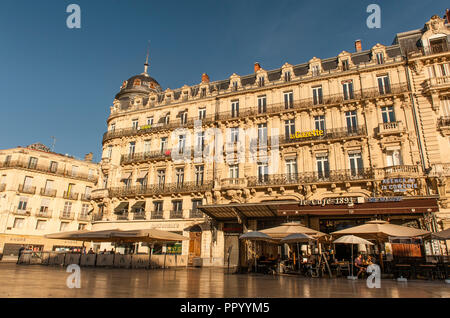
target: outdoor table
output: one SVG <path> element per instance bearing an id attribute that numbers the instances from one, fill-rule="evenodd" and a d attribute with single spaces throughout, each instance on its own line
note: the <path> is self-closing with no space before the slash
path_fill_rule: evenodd
<path id="1" fill-rule="evenodd" d="M 423 265 L 419 265 L 419 267 L 421 270 L 421 272 L 425 273 L 428 279 L 434 279 L 434 273 L 437 267 L 436 265 L 428 264 L 421 264 Z"/>
<path id="2" fill-rule="evenodd" d="M 413 274 L 412 267 L 410 264 L 395 264 L 395 273 L 397 277 L 401 277 L 405 276 L 408 278 L 412 278 Z M 402 275 L 405 274 L 407 275 Z"/>

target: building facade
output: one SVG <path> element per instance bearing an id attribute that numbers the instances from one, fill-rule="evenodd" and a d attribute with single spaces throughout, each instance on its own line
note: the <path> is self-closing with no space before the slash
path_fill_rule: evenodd
<path id="1" fill-rule="evenodd" d="M 227 80 L 211 82 L 207 74 L 203 74 L 199 85 L 163 90 L 156 80 L 148 75 L 146 63 L 144 72 L 125 81 L 115 97 L 107 122 L 108 130 L 104 135 L 99 188 L 93 191 L 92 198 L 96 202 L 93 229 L 150 227 L 174 231 L 190 237 L 181 247 L 181 253 L 188 256 L 191 264 L 195 258 L 201 258 L 204 265 L 224 265 L 228 258 L 235 265 L 240 247 L 238 235 L 248 230 L 259 230 L 291 220 L 299 220 L 308 226 L 327 233 L 375 218 L 382 218 L 393 222 L 437 231 L 448 226 L 448 153 L 449 149 L 448 124 L 448 42 L 449 26 L 444 20 L 434 15 L 423 29 L 398 34 L 392 45 L 377 44 L 369 50 L 362 50 L 361 41 L 355 41 L 355 53 L 344 51 L 332 58 L 322 59 L 314 57 L 306 63 L 295 65 L 287 63 L 277 70 L 266 70 L 255 62 L 253 74 L 242 76 L 233 73 Z M 429 73 L 430 66 L 439 69 L 441 73 Z"/>
<path id="2" fill-rule="evenodd" d="M 0 151 L 0 254 L 6 255 L 16 255 L 21 245 L 29 246 L 34 250 L 59 250 L 71 247 L 81 246 L 81 242 L 47 239 L 43 236 L 52 233 L 85 229 L 90 229 L 91 213 L 93 209 L 90 197 L 92 189 L 96 186 L 99 172 L 98 165 L 92 162 L 92 154 L 86 156 L 85 160 L 78 160 L 68 156 L 55 153 L 48 148 L 41 144 L 34 144 L 27 147 L 20 147 Z"/>

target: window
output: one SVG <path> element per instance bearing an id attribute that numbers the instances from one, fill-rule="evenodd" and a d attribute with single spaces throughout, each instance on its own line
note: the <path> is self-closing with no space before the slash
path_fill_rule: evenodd
<path id="1" fill-rule="evenodd" d="M 36 224 L 36 230 L 45 230 L 47 222 L 46 220 L 38 220 Z"/>
<path id="2" fill-rule="evenodd" d="M 259 114 L 264 113 L 267 111 L 266 95 L 262 95 L 264 96 L 258 96 L 257 100 L 258 106 L 258 112 Z"/>
<path id="3" fill-rule="evenodd" d="M 182 186 L 184 182 L 184 168 L 176 168 L 175 175 L 176 173 L 176 182 L 177 186 Z"/>
<path id="4" fill-rule="evenodd" d="M 232 101 L 231 104 L 231 116 L 234 117 L 238 117 L 239 115 L 239 101 Z"/>
<path id="5" fill-rule="evenodd" d="M 78 173 L 78 166 L 72 166 L 72 170 L 71 173 L 72 177 L 76 177 Z"/>
<path id="6" fill-rule="evenodd" d="M 286 92 L 283 94 L 284 98 L 285 109 L 293 108 L 293 93 L 292 91 L 290 92 Z"/>
<path id="7" fill-rule="evenodd" d="M 28 198 L 26 197 L 20 197 L 18 206 L 18 210 L 25 211 L 27 206 Z"/>
<path id="8" fill-rule="evenodd" d="M 195 175 L 196 185 L 203 185 L 204 175 L 204 166 L 202 165 L 198 165 L 200 166 L 195 166 Z"/>
<path id="9" fill-rule="evenodd" d="M 160 148 L 161 152 L 165 152 L 167 150 L 168 140 L 167 142 L 167 137 L 162 137 L 160 141 Z"/>
<path id="10" fill-rule="evenodd" d="M 322 86 L 312 87 L 313 99 L 313 104 L 315 105 L 322 104 L 323 102 Z"/>
<path id="11" fill-rule="evenodd" d="M 284 74 L 284 78 L 285 82 L 287 82 L 291 81 L 291 73 L 290 71 L 286 71 Z"/>
<path id="12" fill-rule="evenodd" d="M 387 106 L 381 108 L 383 124 L 384 123 L 396 122 L 395 115 L 393 106 Z"/>
<path id="13" fill-rule="evenodd" d="M 85 203 L 81 205 L 83 206 L 82 207 L 80 215 L 82 217 L 87 217 L 89 212 L 89 204 Z"/>
<path id="14" fill-rule="evenodd" d="M 206 88 L 202 88 L 201 91 L 201 97 L 205 97 L 206 95 Z"/>
<path id="15" fill-rule="evenodd" d="M 435 54 L 445 52 L 448 50 L 447 47 L 447 39 L 444 37 L 439 37 L 441 38 L 434 39 L 430 39 L 430 52 L 431 54 Z"/>
<path id="16" fill-rule="evenodd" d="M 50 201 L 47 199 L 42 199 L 40 209 L 39 211 L 42 213 L 48 213 L 49 211 L 49 207 Z"/>
<path id="17" fill-rule="evenodd" d="M 110 131 L 113 132 L 115 131 L 116 125 L 117 124 L 113 123 L 110 125 Z"/>
<path id="18" fill-rule="evenodd" d="M 376 56 L 377 64 L 384 64 L 384 54 L 381 52 L 377 53 L 376 52 Z"/>
<path id="19" fill-rule="evenodd" d="M 129 188 L 131 185 L 131 183 L 132 173 L 130 172 L 126 173 L 125 172 L 125 176 L 123 176 L 121 180 L 124 184 L 125 188 Z"/>
<path id="20" fill-rule="evenodd" d="M 45 189 L 44 187 L 44 191 L 47 195 L 52 189 L 53 191 L 53 180 L 46 180 Z"/>
<path id="21" fill-rule="evenodd" d="M 349 111 L 345 112 L 345 114 L 347 126 L 348 133 L 353 133 L 357 131 L 357 123 L 356 110 L 352 110 L 354 111 Z"/>
<path id="22" fill-rule="evenodd" d="M 200 132 L 196 134 L 196 151 L 203 151 L 204 149 L 204 145 L 205 145 L 204 141 L 205 137 L 204 132 Z"/>
<path id="23" fill-rule="evenodd" d="M 135 142 L 130 142 L 129 145 L 129 156 L 132 157 L 135 153 Z"/>
<path id="24" fill-rule="evenodd" d="M 29 159 L 28 168 L 31 169 L 36 169 L 37 163 L 37 161 L 38 159 L 34 157 L 30 157 Z"/>
<path id="25" fill-rule="evenodd" d="M 152 117 L 147 117 L 147 125 L 151 125 L 149 126 L 153 125 L 154 118 Z"/>
<path id="26" fill-rule="evenodd" d="M 291 120 L 285 120 L 285 138 L 288 139 L 289 139 L 291 135 L 295 135 L 295 120 L 293 119 L 289 119 Z"/>
<path id="27" fill-rule="evenodd" d="M 319 116 L 314 116 L 315 129 L 325 131 L 325 116 L 323 115 L 317 115 Z"/>
<path id="28" fill-rule="evenodd" d="M 388 150 L 386 153 L 386 163 L 387 167 L 395 166 L 398 165 L 402 165 L 402 158 L 401 153 L 399 149 L 395 150 Z"/>
<path id="29" fill-rule="evenodd" d="M 178 140 L 178 150 L 179 154 L 183 154 L 185 150 L 186 136 L 184 135 L 179 135 Z"/>
<path id="30" fill-rule="evenodd" d="M 312 75 L 314 76 L 318 76 L 320 73 L 320 69 L 319 65 L 313 65 L 312 68 Z"/>
<path id="31" fill-rule="evenodd" d="M 295 158 L 291 158 L 293 159 L 286 159 L 285 164 L 286 162 L 286 174 L 289 180 L 290 179 L 295 179 L 297 175 L 298 171 L 297 170 L 297 163 Z"/>
<path id="32" fill-rule="evenodd" d="M 149 153 L 150 151 L 151 141 L 149 140 L 145 140 L 144 143 L 144 153 Z"/>
<path id="33" fill-rule="evenodd" d="M 26 176 L 24 180 L 24 184 L 23 189 L 25 191 L 30 191 L 32 190 L 32 186 L 33 178 L 28 176 Z"/>
<path id="34" fill-rule="evenodd" d="M 238 165 L 230 165 L 229 168 L 229 178 L 234 179 L 240 178 L 239 177 L 239 170 Z"/>
<path id="35" fill-rule="evenodd" d="M 67 231 L 69 223 L 70 222 L 61 222 L 60 227 L 59 231 L 60 229 L 60 233 L 61 232 Z"/>
<path id="36" fill-rule="evenodd" d="M 185 125 L 187 123 L 187 119 L 188 113 L 186 112 L 182 112 L 180 115 L 180 123 L 181 125 Z"/>
<path id="37" fill-rule="evenodd" d="M 238 90 L 238 83 L 239 82 L 235 81 L 233 83 L 233 90 L 236 91 Z"/>
<path id="38" fill-rule="evenodd" d="M 349 154 L 349 160 L 351 175 L 354 176 L 361 175 L 363 171 L 363 164 L 362 160 L 361 153 L 352 153 L 354 154 Z"/>
<path id="39" fill-rule="evenodd" d="M 5 166 L 9 166 L 10 164 L 11 159 L 11 155 L 7 155 L 5 159 L 4 164 Z"/>
<path id="40" fill-rule="evenodd" d="M 258 163 L 258 180 L 259 182 L 263 182 L 268 180 L 268 165 L 264 163 L 260 163 L 259 165 Z"/>
<path id="41" fill-rule="evenodd" d="M 264 85 L 265 80 L 263 76 L 260 76 L 258 79 L 258 85 L 259 87 L 263 87 Z"/>
<path id="42" fill-rule="evenodd" d="M 448 76 L 449 74 L 449 64 L 447 63 L 443 63 L 445 64 L 439 64 L 439 68 L 440 74 L 442 77 Z"/>
<path id="43" fill-rule="evenodd" d="M 165 183 L 165 170 L 158 170 L 157 172 L 158 184 L 159 186 L 163 186 Z"/>
<path id="44" fill-rule="evenodd" d="M 378 76 L 377 79 L 379 89 L 379 93 L 382 94 L 387 94 L 391 93 L 389 77 L 386 75 L 382 76 Z"/>
<path id="45" fill-rule="evenodd" d="M 141 188 L 145 189 L 147 187 L 148 177 L 148 171 L 141 171 L 137 178 L 137 182 L 140 184 Z"/>
<path id="46" fill-rule="evenodd" d="M 346 59 L 342 61 L 342 70 L 345 71 L 349 70 L 349 63 L 348 59 Z"/>
<path id="47" fill-rule="evenodd" d="M 328 156 L 326 155 L 316 156 L 316 161 L 318 177 L 320 179 L 328 178 L 329 176 L 329 171 L 330 173 L 329 167 Z"/>
<path id="48" fill-rule="evenodd" d="M 70 214 L 72 207 L 72 202 L 66 201 L 64 205 L 64 207 L 63 214 L 66 215 L 70 215 Z"/>
<path id="49" fill-rule="evenodd" d="M 237 143 L 239 140 L 239 128 L 237 127 L 232 127 L 230 130 L 231 135 L 230 142 L 233 143 Z"/>
<path id="50" fill-rule="evenodd" d="M 198 112 L 198 116 L 200 120 L 205 119 L 206 117 L 206 108 L 199 108 Z"/>
<path id="51" fill-rule="evenodd" d="M 173 209 L 173 211 L 181 212 L 182 210 L 182 201 L 172 201 Z"/>
<path id="52" fill-rule="evenodd" d="M 347 81 L 342 83 L 343 90 L 344 100 L 349 100 L 354 99 L 353 82 L 351 81 Z"/>
<path id="53" fill-rule="evenodd" d="M 170 114 L 167 114 L 164 118 L 164 122 L 166 125 L 169 124 L 170 120 Z"/>
<path id="54" fill-rule="evenodd" d="M 111 159 L 112 155 L 112 146 L 108 146 L 107 149 L 106 154 L 106 158 L 107 158 Z"/>
<path id="55" fill-rule="evenodd" d="M 104 175 L 103 184 L 103 189 L 106 189 L 108 184 L 108 175 L 106 174 Z"/>
<path id="56" fill-rule="evenodd" d="M 132 129 L 133 129 L 137 130 L 138 128 L 138 121 L 139 120 L 136 119 L 132 120 Z"/>
<path id="57" fill-rule="evenodd" d="M 86 198 L 90 198 L 91 193 L 92 189 L 90 186 L 86 186 L 85 189 L 84 195 Z"/>
<path id="58" fill-rule="evenodd" d="M 163 202 L 161 201 L 155 201 L 154 204 L 154 212 L 162 212 L 163 210 Z"/>
<path id="59" fill-rule="evenodd" d="M 15 228 L 19 229 L 23 228 L 24 223 L 24 219 L 22 218 L 15 218 L 14 221 L 13 228 Z"/>
<path id="60" fill-rule="evenodd" d="M 82 223 L 81 222 L 78 226 L 78 230 L 85 230 L 86 228 L 86 224 Z"/>
<path id="61" fill-rule="evenodd" d="M 444 117 L 450 117 L 450 97 L 444 97 L 441 101 L 442 112 Z"/>
<path id="62" fill-rule="evenodd" d="M 198 206 L 201 206 L 202 204 L 202 200 L 197 199 L 193 199 L 192 202 L 192 212 L 198 212 Z"/>
<path id="63" fill-rule="evenodd" d="M 267 131 L 267 124 L 265 123 L 261 123 L 263 124 L 258 124 L 258 141 L 260 145 L 262 144 L 266 145 L 268 140 Z"/>

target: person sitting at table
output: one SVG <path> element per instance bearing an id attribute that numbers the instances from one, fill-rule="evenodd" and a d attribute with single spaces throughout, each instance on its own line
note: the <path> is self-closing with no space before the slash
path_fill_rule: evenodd
<path id="1" fill-rule="evenodd" d="M 267 259 L 265 255 L 264 254 L 262 255 L 258 258 L 258 261 L 265 261 Z"/>
<path id="2" fill-rule="evenodd" d="M 355 258 L 354 262 L 354 266 L 359 270 L 356 277 L 357 277 L 361 274 L 365 272 L 365 267 L 363 265 L 363 259 L 362 254 L 359 254 L 357 258 Z"/>

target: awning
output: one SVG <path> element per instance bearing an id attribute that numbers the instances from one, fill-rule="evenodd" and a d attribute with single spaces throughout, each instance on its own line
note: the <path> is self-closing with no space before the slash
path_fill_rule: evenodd
<path id="1" fill-rule="evenodd" d="M 124 210 L 128 210 L 128 207 L 129 203 L 127 202 L 122 202 L 113 210 L 116 212 L 120 212 Z"/>
<path id="2" fill-rule="evenodd" d="M 138 201 L 132 206 L 132 210 L 142 209 L 145 208 L 145 201 Z"/>
<path id="3" fill-rule="evenodd" d="M 143 179 L 146 178 L 146 177 L 148 173 L 148 171 L 140 171 L 137 178 L 139 181 L 139 179 Z"/>
<path id="4" fill-rule="evenodd" d="M 124 172 L 121 176 L 121 180 L 123 180 L 130 179 L 130 178 L 132 174 L 132 172 Z"/>

